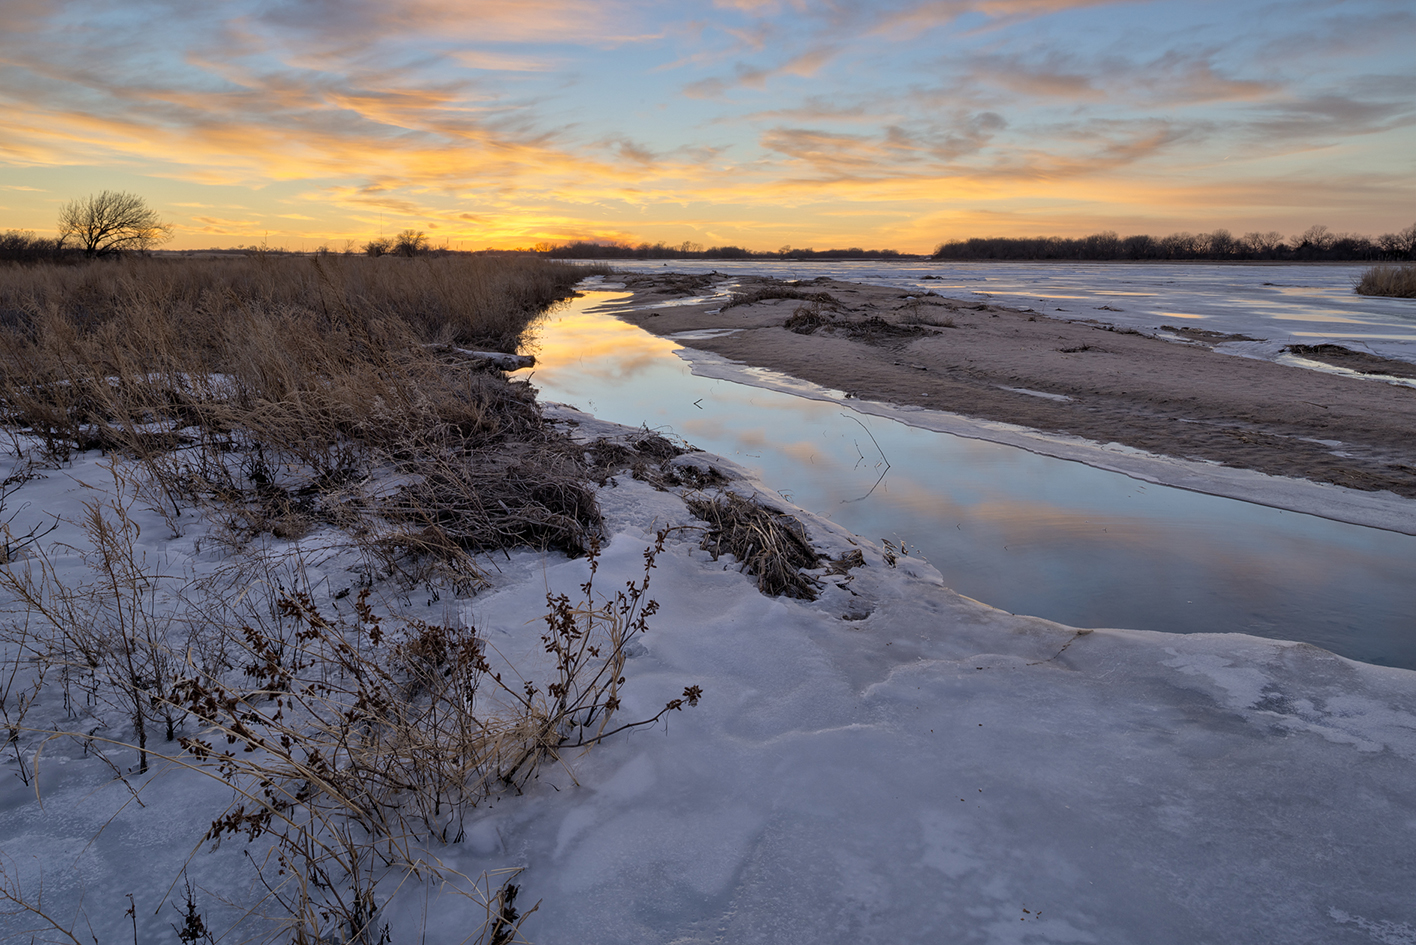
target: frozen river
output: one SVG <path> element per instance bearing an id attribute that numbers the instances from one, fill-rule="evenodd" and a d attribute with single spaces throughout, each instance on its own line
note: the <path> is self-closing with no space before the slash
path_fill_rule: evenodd
<path id="1" fill-rule="evenodd" d="M 1416 669 L 1416 537 L 1148 483 L 1123 475 L 1001 444 L 960 437 L 849 409 L 849 405 L 694 374 L 679 344 L 630 326 L 608 312 L 625 294 L 595 290 L 550 317 L 542 326 L 533 380 L 544 400 L 570 403 L 607 420 L 666 431 L 746 465 L 784 496 L 868 538 L 901 541 L 940 569 L 950 587 L 989 604 L 1078 626 L 1110 626 L 1182 632 L 1236 631 L 1313 643 L 1347 656 L 1380 664 Z M 836 265 L 828 275 L 883 281 Z M 932 272 L 890 276 L 903 282 Z"/>
<path id="2" fill-rule="evenodd" d="M 631 271 L 673 271 L 771 275 L 783 279 L 831 278 L 926 291 L 963 300 L 986 296 L 999 303 L 1068 319 L 1087 319 L 1152 332 L 1166 325 L 1195 327 L 1259 339 L 1227 347 L 1233 353 L 1294 362 L 1280 350 L 1287 345 L 1333 343 L 1416 362 L 1416 300 L 1364 297 L 1353 293 L 1353 285 L 1368 264 L 1331 264 L 1095 263 L 799 262 L 643 261 L 614 261 L 614 267 Z"/>

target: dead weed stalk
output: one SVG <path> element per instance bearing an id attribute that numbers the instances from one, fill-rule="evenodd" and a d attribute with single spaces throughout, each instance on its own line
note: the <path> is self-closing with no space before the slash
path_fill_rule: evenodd
<path id="1" fill-rule="evenodd" d="M 236 838 L 255 873 L 260 901 L 250 914 L 274 921 L 290 942 L 385 942 L 380 909 L 401 884 L 416 880 L 472 896 L 479 886 L 444 866 L 429 850 L 462 840 L 467 812 L 491 797 L 520 790 L 546 763 L 630 729 L 654 724 L 702 696 L 693 685 L 649 717 L 619 721 L 627 648 L 659 609 L 647 589 L 666 531 L 644 553 L 643 576 L 606 597 L 595 591 L 600 549 L 593 539 L 587 549 L 589 574 L 577 597 L 548 594 L 542 643 L 549 662 L 539 671 L 504 664 L 474 627 L 391 618 L 375 610 L 365 587 L 347 616 L 322 610 L 307 591 L 266 584 L 243 600 L 245 621 L 223 629 L 226 653 L 202 666 L 173 652 L 171 627 L 155 618 L 154 589 L 134 545 L 138 535 L 121 509 L 93 508 L 85 522 L 99 552 L 87 563 L 95 579 L 68 588 L 42 557 L 37 571 L 0 570 L 0 578 L 46 625 L 48 644 L 29 647 L 44 659 L 72 662 L 88 674 L 94 699 L 126 709 L 133 741 L 86 732 L 26 731 L 44 741 L 69 736 L 87 745 L 135 747 L 141 776 L 151 754 L 230 784 L 236 798 L 201 838 L 215 845 Z M 495 892 L 483 877 L 487 920 L 476 942 L 512 942 L 524 921 L 509 874 Z M 180 728 L 177 754 L 150 747 L 147 729 L 153 719 L 166 719 L 169 739 Z"/>

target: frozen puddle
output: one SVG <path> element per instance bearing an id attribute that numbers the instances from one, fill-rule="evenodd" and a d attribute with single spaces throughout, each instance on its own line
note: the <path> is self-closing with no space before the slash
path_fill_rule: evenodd
<path id="1" fill-rule="evenodd" d="M 732 328 L 718 328 L 716 329 L 703 329 L 678 332 L 665 336 L 671 340 L 680 341 L 688 341 L 727 336 L 740 332 L 742 329 Z"/>

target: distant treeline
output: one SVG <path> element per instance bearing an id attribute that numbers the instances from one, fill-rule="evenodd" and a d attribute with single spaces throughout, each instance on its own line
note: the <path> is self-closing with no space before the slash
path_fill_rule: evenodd
<path id="1" fill-rule="evenodd" d="M 66 246 L 58 238 L 40 238 L 30 231 L 7 230 L 0 234 L 0 261 L 7 261 L 23 263 L 54 262 L 78 262 L 84 258 L 84 252 L 77 246 Z"/>
<path id="2" fill-rule="evenodd" d="M 537 252 L 550 258 L 573 259 L 713 259 L 724 260 L 747 259 L 789 259 L 812 260 L 855 259 L 888 259 L 903 258 L 907 255 L 891 249 L 869 250 L 856 248 L 820 250 L 783 247 L 776 251 L 754 251 L 735 246 L 719 246 L 708 248 L 696 243 L 686 242 L 677 246 L 671 246 L 664 243 L 631 245 L 615 243 L 606 244 L 579 241 L 555 246 L 538 245 Z"/>
<path id="3" fill-rule="evenodd" d="M 1287 238 L 1275 231 L 1265 233 L 1251 232 L 1238 237 L 1223 229 L 1197 234 L 1182 232 L 1159 238 L 1143 235 L 1122 237 L 1110 230 L 1079 238 L 1055 237 L 1015 238 L 996 237 L 949 241 L 940 245 L 931 258 L 939 260 L 1268 260 L 1297 261 L 1396 261 L 1416 259 L 1416 223 L 1398 233 L 1389 233 L 1373 238 L 1357 234 L 1333 233 L 1324 225 L 1313 226 L 1303 233 Z"/>

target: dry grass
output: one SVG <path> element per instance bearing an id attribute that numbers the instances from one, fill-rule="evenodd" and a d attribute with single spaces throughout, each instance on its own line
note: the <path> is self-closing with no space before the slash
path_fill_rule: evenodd
<path id="1" fill-rule="evenodd" d="M 1416 265 L 1402 265 L 1388 266 L 1382 265 L 1369 269 L 1363 273 L 1355 285 L 1355 292 L 1362 295 L 1407 298 L 1416 298 Z"/>
<path id="2" fill-rule="evenodd" d="M 350 327 L 397 320 L 415 328 L 421 339 L 508 351 L 515 348 L 528 321 L 550 303 L 565 296 L 589 270 L 530 258 L 457 256 L 375 259 L 334 256 L 298 257 L 259 255 L 243 257 L 127 258 L 95 265 L 12 267 L 0 269 L 0 321 L 9 326 L 59 313 L 82 325 L 146 309 L 210 336 L 216 334 L 212 326 L 237 321 L 253 311 L 316 318 L 328 325 Z"/>
<path id="3" fill-rule="evenodd" d="M 839 300 L 827 291 L 808 292 L 787 284 L 776 282 L 769 282 L 746 292 L 734 293 L 729 302 L 723 306 L 724 310 L 739 306 L 752 304 L 766 300 L 781 299 L 806 301 L 815 305 L 839 306 Z"/>
<path id="4" fill-rule="evenodd" d="M 9 429 L 38 438 L 47 461 L 64 462 L 75 452 L 99 447 L 137 459 L 147 471 L 147 486 L 175 517 L 186 503 L 215 503 L 225 508 L 233 533 L 296 537 L 316 522 L 370 516 L 347 500 L 372 470 L 392 464 L 409 471 L 415 482 L 382 506 L 388 528 L 374 529 L 372 550 L 402 549 L 418 558 L 451 544 L 470 552 L 520 543 L 583 552 L 599 518 L 568 444 L 542 420 L 531 388 L 496 371 L 442 358 L 435 342 L 510 348 L 540 310 L 565 294 L 584 271 L 536 260 L 315 258 L 132 260 L 83 266 L 0 270 L 0 304 L 11 316 L 0 328 L 0 416 Z"/>
<path id="5" fill-rule="evenodd" d="M 364 598 L 352 618 L 327 615 L 284 580 L 242 580 L 239 594 L 215 584 L 172 589 L 139 554 L 130 507 L 138 501 L 164 512 L 175 531 L 186 507 L 200 503 L 238 538 L 265 531 L 292 538 L 321 521 L 338 525 L 393 577 L 466 586 L 481 581 L 476 555 L 517 544 L 596 556 L 600 519 L 590 482 L 625 457 L 595 456 L 544 422 L 529 385 L 441 358 L 434 342 L 507 349 L 543 307 L 566 294 L 583 272 L 540 260 L 254 259 L 154 260 L 0 269 L 0 416 L 16 450 L 53 465 L 94 447 L 113 452 L 114 501 L 85 507 L 89 578 L 68 584 L 29 536 L 2 532 L 7 553 L 24 549 L 28 560 L 0 569 L 0 581 L 20 610 L 4 636 L 14 657 L 0 667 L 0 713 L 14 756 L 59 733 L 35 731 L 25 718 L 47 680 L 59 679 L 66 706 L 80 702 L 121 713 L 130 736 L 109 740 L 133 748 L 143 769 L 153 753 L 231 783 L 239 801 L 213 822 L 210 836 L 267 837 L 271 855 L 255 858 L 287 940 L 375 942 L 384 889 L 410 875 L 429 876 L 475 898 L 488 917 L 481 941 L 521 941 L 511 878 L 484 887 L 428 861 L 422 844 L 456 839 L 464 812 L 496 791 L 514 790 L 561 749 L 590 745 L 629 726 L 647 724 L 698 699 L 694 686 L 650 718 L 614 726 L 626 646 L 657 608 L 645 593 L 658 546 L 647 551 L 645 577 L 604 600 L 586 583 L 583 599 L 550 598 L 545 611 L 547 674 L 494 672 L 476 630 L 402 620 L 388 630 Z M 640 462 L 662 462 L 677 448 L 646 433 L 631 445 Z M 0 897 L 27 909 L 19 890 L 0 881 Z M 376 494 L 365 487 L 392 474 L 400 486 Z M 186 601 L 186 611 L 159 607 L 173 593 Z M 86 746 L 104 738 L 75 732 Z"/>
<path id="6" fill-rule="evenodd" d="M 793 313 L 784 323 L 784 328 L 799 334 L 811 334 L 819 329 L 829 327 L 834 324 L 835 315 L 817 303 L 813 303 L 796 308 Z"/>
<path id="7" fill-rule="evenodd" d="M 896 308 L 900 324 L 912 326 L 922 325 L 936 327 L 956 328 L 957 324 L 951 314 L 942 314 L 932 309 L 945 308 L 946 313 L 952 310 L 940 302 L 922 300 L 918 298 L 908 299 L 903 306 Z"/>
<path id="8" fill-rule="evenodd" d="M 811 600 L 816 598 L 818 582 L 801 571 L 819 566 L 820 556 L 811 545 L 802 524 L 790 515 L 767 507 L 730 491 L 713 498 L 688 499 L 689 510 L 710 525 L 700 545 L 717 559 L 721 554 L 730 553 L 740 562 L 741 569 L 756 577 L 759 590 L 772 596 L 786 596 Z"/>

